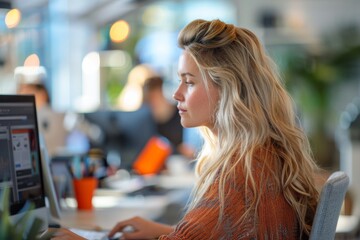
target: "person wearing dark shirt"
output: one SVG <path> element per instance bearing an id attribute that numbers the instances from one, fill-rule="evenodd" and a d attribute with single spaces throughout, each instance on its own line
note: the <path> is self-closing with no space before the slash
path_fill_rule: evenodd
<path id="1" fill-rule="evenodd" d="M 164 81 L 161 77 L 157 76 L 153 76 L 146 79 L 143 86 L 143 104 L 148 105 L 151 110 L 154 119 L 156 124 L 158 134 L 166 138 L 170 142 L 173 147 L 175 154 L 180 154 L 188 158 L 193 158 L 195 151 L 194 147 L 187 144 L 183 142 L 183 137 L 184 129 L 181 124 L 181 119 L 176 106 L 174 101 L 174 103 L 167 99 L 163 91 L 163 87 Z"/>

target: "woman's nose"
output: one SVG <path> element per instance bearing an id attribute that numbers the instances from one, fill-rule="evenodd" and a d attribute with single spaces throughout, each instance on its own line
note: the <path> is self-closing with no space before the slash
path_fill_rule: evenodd
<path id="1" fill-rule="evenodd" d="M 179 93 L 179 89 L 177 89 L 174 93 L 172 97 L 173 97 L 173 99 L 177 101 L 181 101 L 181 94 Z"/>

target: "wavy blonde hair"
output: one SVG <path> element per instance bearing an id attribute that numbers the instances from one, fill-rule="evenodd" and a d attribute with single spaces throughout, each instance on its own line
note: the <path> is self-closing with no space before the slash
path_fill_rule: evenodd
<path id="1" fill-rule="evenodd" d="M 208 21 L 202 20 L 195 20 L 188 24 L 180 33 L 178 39 L 179 46 L 191 54 L 199 68 L 204 80 L 207 79 L 217 86 L 220 92 L 220 99 L 214 115 L 215 128 L 218 132 L 217 137 L 209 129 L 203 128 L 204 146 L 198 157 L 196 171 L 200 178 L 193 193 L 193 197 L 188 210 L 193 209 L 207 190 L 213 184 L 215 177 L 219 176 L 220 222 L 224 211 L 225 194 L 224 190 L 227 182 L 237 174 L 234 165 L 240 164 L 244 170 L 247 190 L 253 194 L 251 206 L 239 220 L 238 224 L 250 214 L 256 213 L 260 195 L 255 183 L 252 171 L 256 153 L 260 150 L 270 153 L 276 161 L 276 167 L 265 162 L 263 168 L 270 172 L 275 179 L 277 190 L 282 192 L 285 198 L 295 211 L 298 219 L 301 234 L 308 235 L 310 232 L 319 194 L 314 182 L 314 171 L 318 168 L 313 160 L 307 137 L 297 124 L 292 100 L 282 85 L 276 67 L 268 56 L 256 36 L 249 30 L 225 23 L 219 20 Z"/>

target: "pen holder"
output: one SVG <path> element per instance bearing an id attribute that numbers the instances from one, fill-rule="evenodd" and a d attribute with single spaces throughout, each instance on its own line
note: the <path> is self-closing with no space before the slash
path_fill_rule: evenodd
<path id="1" fill-rule="evenodd" d="M 96 189 L 98 184 L 98 180 L 96 178 L 92 177 L 85 177 L 87 178 L 73 179 L 74 194 L 77 202 L 77 206 L 78 210 L 92 210 L 93 208 L 92 200 L 95 190 Z"/>

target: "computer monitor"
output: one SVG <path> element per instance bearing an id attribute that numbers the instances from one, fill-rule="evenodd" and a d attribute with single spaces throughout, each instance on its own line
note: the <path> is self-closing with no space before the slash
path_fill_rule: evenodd
<path id="1" fill-rule="evenodd" d="M 36 109 L 34 96 L 24 95 L 0 95 L 0 186 L 0 190 L 6 187 L 10 187 L 10 213 L 11 221 L 17 221 L 22 214 L 21 210 L 27 201 L 33 203 L 34 207 L 31 211 L 31 216 L 41 219 L 43 223 L 40 230 L 46 230 L 48 227 L 48 211 L 45 200 L 45 192 L 40 148 L 38 130 Z"/>
<path id="2" fill-rule="evenodd" d="M 118 157 L 121 162 L 120 168 L 130 170 L 132 169 L 132 165 L 138 155 L 152 136 L 157 135 L 156 126 L 153 119 L 152 114 L 149 108 L 144 106 L 137 110 L 129 112 L 123 111 L 101 110 L 94 112 L 84 114 L 86 120 L 99 126 L 99 128 L 103 131 L 104 137 L 103 141 L 99 142 L 91 142 L 92 147 L 97 147 L 102 149 L 107 156 L 107 161 L 112 161 L 112 158 Z"/>

